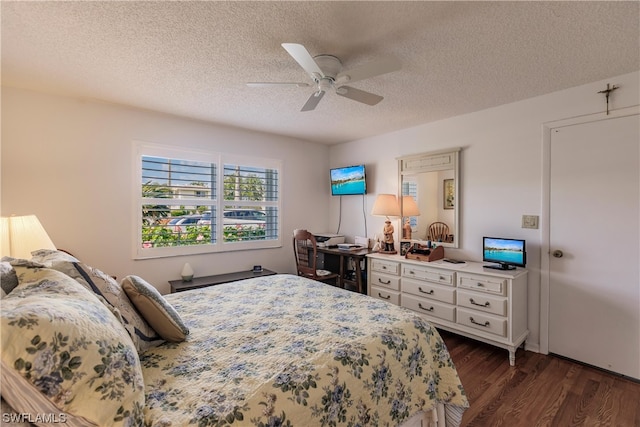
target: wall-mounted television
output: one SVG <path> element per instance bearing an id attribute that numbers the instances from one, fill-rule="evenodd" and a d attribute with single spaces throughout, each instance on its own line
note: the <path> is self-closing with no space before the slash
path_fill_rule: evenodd
<path id="1" fill-rule="evenodd" d="M 526 247 L 525 240 L 504 238 L 487 237 L 483 237 L 483 261 L 493 263 L 493 265 L 486 265 L 483 267 L 501 270 L 512 270 L 518 267 L 525 267 L 526 261 Z"/>
<path id="2" fill-rule="evenodd" d="M 355 195 L 366 194 L 366 184 L 365 165 L 357 165 L 351 166 L 330 169 L 331 194 L 332 196 Z"/>

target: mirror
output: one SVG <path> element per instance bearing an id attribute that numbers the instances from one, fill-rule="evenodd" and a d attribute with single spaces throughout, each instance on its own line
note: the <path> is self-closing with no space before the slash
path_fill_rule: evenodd
<path id="1" fill-rule="evenodd" d="M 459 248 L 459 242 L 459 148 L 449 150 L 411 155 L 398 158 L 399 164 L 399 191 L 403 216 L 402 221 L 402 240 L 425 241 L 430 240 L 446 247 Z"/>

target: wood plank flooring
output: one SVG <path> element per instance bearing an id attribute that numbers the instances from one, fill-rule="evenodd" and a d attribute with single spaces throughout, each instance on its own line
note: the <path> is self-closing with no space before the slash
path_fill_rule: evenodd
<path id="1" fill-rule="evenodd" d="M 519 349 L 516 356 L 516 367 L 509 366 L 508 351 L 443 331 L 440 332 L 448 347 L 470 402 L 470 407 L 463 416 L 462 426 L 551 427 L 587 426 L 640 427 L 640 383 L 633 380 L 552 355 L 544 355 Z"/>

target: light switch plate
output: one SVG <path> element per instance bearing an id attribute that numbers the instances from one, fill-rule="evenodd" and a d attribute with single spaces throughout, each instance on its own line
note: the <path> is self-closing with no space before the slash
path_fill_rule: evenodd
<path id="1" fill-rule="evenodd" d="M 523 215 L 522 218 L 522 228 L 534 229 L 538 229 L 538 223 L 539 217 L 536 215 Z"/>

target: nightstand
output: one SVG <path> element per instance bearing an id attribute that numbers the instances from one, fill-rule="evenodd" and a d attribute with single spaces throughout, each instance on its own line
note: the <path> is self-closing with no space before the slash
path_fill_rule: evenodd
<path id="1" fill-rule="evenodd" d="M 264 269 L 260 272 L 253 272 L 252 270 L 229 273 L 209 276 L 193 278 L 191 281 L 175 280 L 169 281 L 171 288 L 171 293 L 179 292 L 212 286 L 230 282 L 253 278 L 274 275 L 278 273 L 267 269 Z"/>

